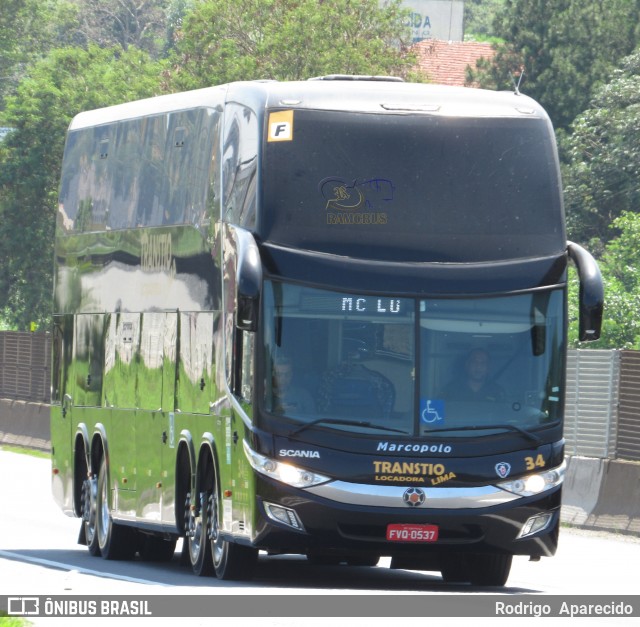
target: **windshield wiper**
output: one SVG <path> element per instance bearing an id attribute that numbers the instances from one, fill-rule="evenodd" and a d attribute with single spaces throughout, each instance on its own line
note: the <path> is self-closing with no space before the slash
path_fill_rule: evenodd
<path id="1" fill-rule="evenodd" d="M 498 429 L 503 429 L 520 433 L 522 435 L 528 439 L 538 444 L 542 444 L 543 440 L 537 435 L 523 428 L 509 424 L 498 424 L 494 425 L 485 425 L 481 426 L 471 425 L 456 427 L 434 429 L 429 431 L 424 435 L 430 435 L 438 432 L 483 430 Z"/>
<path id="2" fill-rule="evenodd" d="M 371 428 L 392 432 L 401 433 L 406 435 L 406 431 L 382 425 L 375 424 L 368 421 L 362 421 L 342 419 L 319 418 L 308 423 L 302 425 L 290 433 L 289 437 L 294 436 L 303 431 L 315 425 L 320 424 L 352 426 Z"/>

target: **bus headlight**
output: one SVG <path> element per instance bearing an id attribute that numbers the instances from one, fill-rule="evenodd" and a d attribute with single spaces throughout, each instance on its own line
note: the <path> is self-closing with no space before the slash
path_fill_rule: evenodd
<path id="1" fill-rule="evenodd" d="M 566 462 L 563 462 L 559 467 L 540 473 L 530 475 L 514 480 L 498 483 L 497 487 L 516 494 L 520 496 L 533 496 L 556 487 L 563 482 L 566 469 Z"/>
<path id="2" fill-rule="evenodd" d="M 330 478 L 312 471 L 299 468 L 291 464 L 278 461 L 262 455 L 252 450 L 245 440 L 243 443 L 245 454 L 250 464 L 255 471 L 261 474 L 296 488 L 306 488 L 328 482 Z"/>

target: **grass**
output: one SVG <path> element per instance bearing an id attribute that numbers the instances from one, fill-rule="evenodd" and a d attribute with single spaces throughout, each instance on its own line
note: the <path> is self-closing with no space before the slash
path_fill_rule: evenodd
<path id="1" fill-rule="evenodd" d="M 31 622 L 25 619 L 19 617 L 13 616 L 8 616 L 7 612 L 3 610 L 0 610 L 0 627 L 26 627 L 33 624 Z"/>
<path id="2" fill-rule="evenodd" d="M 43 450 L 11 445 L 0 444 L 0 450 L 17 453 L 30 455 L 34 457 L 46 459 L 50 459 L 51 453 Z M 0 626 L 0 627 L 4 627 L 4 623 L 0 620 Z M 2 615 L 0 613 L 0 619 L 1 619 Z"/>

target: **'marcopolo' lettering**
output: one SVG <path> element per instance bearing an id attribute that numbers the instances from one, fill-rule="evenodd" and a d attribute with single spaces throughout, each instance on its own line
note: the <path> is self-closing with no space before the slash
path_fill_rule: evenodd
<path id="1" fill-rule="evenodd" d="M 451 453 L 452 449 L 451 445 L 422 443 L 406 444 L 399 444 L 387 442 L 379 442 L 376 451 L 393 452 L 422 453 Z"/>

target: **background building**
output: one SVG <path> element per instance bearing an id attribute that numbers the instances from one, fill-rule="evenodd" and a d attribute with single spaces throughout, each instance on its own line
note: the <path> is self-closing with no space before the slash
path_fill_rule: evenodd
<path id="1" fill-rule="evenodd" d="M 430 82 L 437 84 L 459 86 L 469 86 L 467 79 L 467 68 L 476 69 L 476 62 L 482 58 L 489 60 L 493 58 L 495 52 L 491 43 L 483 42 L 446 41 L 435 39 L 427 39 L 415 44 L 414 49 L 417 54 L 418 68 L 427 75 Z"/>
<path id="2" fill-rule="evenodd" d="M 464 2 L 460 0 L 403 0 L 403 6 L 411 10 L 410 23 L 413 30 L 413 39 L 414 43 L 427 39 L 435 39 L 462 42 L 464 33 L 463 19 L 464 15 Z"/>

